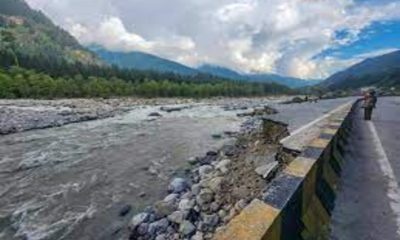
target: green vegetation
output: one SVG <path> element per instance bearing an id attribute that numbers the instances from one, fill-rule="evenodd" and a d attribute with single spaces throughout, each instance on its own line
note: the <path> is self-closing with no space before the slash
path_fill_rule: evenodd
<path id="1" fill-rule="evenodd" d="M 65 31 L 52 23 L 42 12 L 33 10 L 22 0 L 2 0 L 0 11 L 0 53 L 3 55 L 14 55 L 13 64 L 18 65 L 18 57 L 30 58 L 34 57 L 38 58 L 49 59 L 56 61 L 64 61 L 70 63 L 80 62 L 86 64 L 103 64 L 101 60 L 93 53 L 82 47 L 75 38 Z"/>
<path id="2" fill-rule="evenodd" d="M 178 82 L 168 81 L 170 80 L 157 81 L 148 79 L 138 82 L 127 82 L 115 77 L 107 79 L 100 77 L 85 77 L 79 74 L 72 77 L 52 77 L 46 74 L 37 72 L 33 70 L 28 70 L 17 67 L 13 67 L 8 70 L 0 70 L 0 98 L 66 98 L 89 97 L 137 96 L 150 97 L 196 97 L 229 96 L 233 97 L 242 96 L 259 96 L 267 94 L 275 94 L 288 89 L 279 85 L 271 84 L 252 84 L 227 81 L 221 81 L 212 83 Z"/>
<path id="3" fill-rule="evenodd" d="M 400 87 L 400 68 L 393 68 L 391 69 L 387 69 L 384 71 L 377 72 L 373 74 L 357 75 L 352 76 L 348 77 L 345 81 L 342 81 L 336 84 L 333 84 L 328 88 L 333 89 L 355 89 L 365 87 L 373 86 L 379 88 L 383 88 Z"/>

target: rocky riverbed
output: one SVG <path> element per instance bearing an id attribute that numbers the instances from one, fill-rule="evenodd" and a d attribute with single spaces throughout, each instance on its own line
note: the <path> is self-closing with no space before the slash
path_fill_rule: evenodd
<path id="1" fill-rule="evenodd" d="M 276 170 L 281 165 L 267 163 L 284 163 L 278 154 L 279 145 L 269 142 L 245 140 L 263 123 L 254 119 L 261 117 L 260 111 L 272 111 L 264 106 L 276 108 L 279 113 L 269 116 L 275 120 L 289 123 L 288 130 L 292 131 L 344 103 L 348 99 L 340 99 L 309 103 L 281 105 L 276 102 L 283 99 L 259 99 L 215 99 L 204 101 L 169 99 L 144 100 L 138 99 L 110 100 L 0 101 L 1 108 L 11 108 L 29 112 L 23 118 L 30 122 L 30 111 L 62 111 L 67 107 L 75 111 L 86 108 L 89 112 L 97 106 L 108 111 L 113 117 L 70 124 L 54 128 L 23 131 L 42 127 L 21 127 L 16 133 L 0 136 L 0 239 L 126 239 L 130 236 L 147 239 L 154 236 L 154 230 L 160 237 L 177 236 L 209 238 L 213 231 L 224 224 L 233 215 L 248 201 L 244 195 L 254 196 L 261 193 L 267 172 Z M 193 205 L 202 211 L 176 212 Z M 2 126 L 14 125 L 4 119 L 13 117 L 1 115 Z M 173 212 L 162 200 L 175 202 Z M 245 182 L 250 182 L 250 189 L 241 189 Z M 234 194 L 223 193 L 223 189 L 232 189 Z M 225 177 L 223 181 L 218 180 L 220 173 Z M 183 190 L 176 190 L 174 186 L 183 186 Z M 147 213 L 136 218 L 138 213 Z M 218 192 L 219 184 L 224 187 Z M 74 107 L 67 104 L 80 105 Z"/>

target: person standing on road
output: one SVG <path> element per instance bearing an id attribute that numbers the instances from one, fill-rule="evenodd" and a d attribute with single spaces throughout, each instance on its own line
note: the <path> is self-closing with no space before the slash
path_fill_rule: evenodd
<path id="1" fill-rule="evenodd" d="M 368 92 L 364 98 L 364 106 L 363 104 L 364 110 L 364 119 L 367 120 L 371 120 L 373 109 L 376 107 L 377 99 L 375 91 L 371 90 L 373 91 Z"/>

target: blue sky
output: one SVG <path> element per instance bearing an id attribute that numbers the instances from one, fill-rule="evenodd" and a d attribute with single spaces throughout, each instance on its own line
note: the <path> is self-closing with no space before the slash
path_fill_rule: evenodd
<path id="1" fill-rule="evenodd" d="M 68 31 L 84 45 L 96 44 L 113 51 L 142 51 L 158 55 L 191 66 L 196 66 L 206 63 L 219 65 L 243 72 L 267 72 L 307 79 L 320 79 L 361 61 L 366 58 L 394 51 L 400 48 L 400 1 L 390 0 L 168 0 L 61 0 L 27 0 L 32 7 L 42 10 L 56 23 Z"/>
<path id="2" fill-rule="evenodd" d="M 378 50 L 386 51 L 390 51 L 393 49 L 400 49 L 400 21 L 382 21 L 378 22 L 375 22 L 370 25 L 362 30 L 358 39 L 352 43 L 342 46 L 330 48 L 315 56 L 317 58 L 328 56 L 333 56 L 342 59 L 350 59 L 355 56 L 364 55 L 370 53 L 372 54 Z M 336 38 L 340 39 L 348 36 L 348 31 L 338 31 Z"/>

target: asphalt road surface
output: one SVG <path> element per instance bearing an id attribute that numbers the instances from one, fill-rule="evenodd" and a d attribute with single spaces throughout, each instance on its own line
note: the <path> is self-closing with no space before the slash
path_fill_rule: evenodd
<path id="1" fill-rule="evenodd" d="M 363 110 L 359 107 L 354 115 L 352 131 L 345 154 L 346 166 L 344 170 L 334 212 L 332 217 L 331 240 L 391 240 L 400 239 L 400 190 L 399 186 L 400 174 L 400 97 L 386 97 L 378 99 L 377 107 L 374 112 L 372 121 L 363 121 Z"/>

